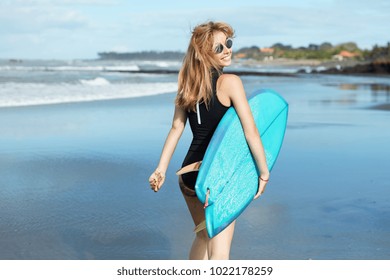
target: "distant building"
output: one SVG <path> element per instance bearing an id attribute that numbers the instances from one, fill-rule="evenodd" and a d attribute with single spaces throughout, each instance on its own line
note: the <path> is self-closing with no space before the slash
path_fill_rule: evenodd
<path id="1" fill-rule="evenodd" d="M 347 58 L 352 58 L 358 56 L 358 54 L 347 51 L 342 51 L 339 53 L 342 57 Z"/>
<path id="2" fill-rule="evenodd" d="M 264 47 L 266 48 L 260 48 L 260 52 L 266 54 L 273 54 L 274 52 L 274 48 L 268 48 Z"/>
<path id="3" fill-rule="evenodd" d="M 245 53 L 237 53 L 236 55 L 235 53 L 235 58 L 240 59 L 246 58 L 247 56 L 247 54 Z"/>
<path id="4" fill-rule="evenodd" d="M 338 54 L 333 56 L 332 58 L 335 60 L 341 61 L 347 59 L 351 59 L 356 57 L 360 55 L 359 54 L 347 51 L 343 50 L 345 51 L 342 51 Z"/>
<path id="5" fill-rule="evenodd" d="M 262 57 L 263 60 L 266 61 L 273 60 L 273 55 L 275 51 L 275 49 L 274 48 L 270 48 L 264 47 L 259 49 L 261 53 Z"/>

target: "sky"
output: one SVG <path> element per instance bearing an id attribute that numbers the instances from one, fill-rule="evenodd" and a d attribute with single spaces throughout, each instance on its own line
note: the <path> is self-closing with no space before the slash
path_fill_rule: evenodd
<path id="1" fill-rule="evenodd" d="M 120 52 L 151 51 L 186 51 L 193 26 L 210 20 L 228 22 L 235 30 L 235 49 L 249 46 L 268 47 L 280 43 L 297 47 L 328 42 L 334 45 L 346 42 L 356 42 L 360 48 L 369 49 L 376 44 L 383 46 L 390 42 L 390 1 L 386 0 L 270 0 L 264 1 L 246 0 L 202 0 L 194 1 L 180 0 L 166 1 L 139 0 L 135 1 L 125 0 L 0 0 L 0 59 L 93 59 L 98 57 L 97 52 L 115 51 Z"/>

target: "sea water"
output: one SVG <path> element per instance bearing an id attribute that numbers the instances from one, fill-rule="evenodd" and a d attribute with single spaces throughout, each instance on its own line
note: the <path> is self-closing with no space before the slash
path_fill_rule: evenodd
<path id="1" fill-rule="evenodd" d="M 170 75 L 146 75 L 141 73 L 129 75 L 120 71 L 136 71 L 142 69 L 167 69 L 178 68 L 179 62 L 175 61 L 133 61 L 129 62 L 92 60 L 50 61 L 39 60 L 19 61 L 0 60 L 0 107 L 25 106 L 32 105 L 53 104 L 127 98 L 159 94 L 177 91 L 177 77 Z"/>
<path id="2" fill-rule="evenodd" d="M 178 71 L 181 65 L 181 61 L 170 60 L 152 61 L 90 60 L 3 60 L 0 63 L 0 107 L 8 107 L 66 103 L 129 98 L 173 92 L 177 91 L 177 75 L 151 74 L 145 74 L 137 71 L 145 70 L 150 71 L 172 70 Z M 237 63 L 228 69 L 236 71 L 269 72 L 274 72 L 291 74 L 302 68 L 297 66 L 260 65 Z"/>

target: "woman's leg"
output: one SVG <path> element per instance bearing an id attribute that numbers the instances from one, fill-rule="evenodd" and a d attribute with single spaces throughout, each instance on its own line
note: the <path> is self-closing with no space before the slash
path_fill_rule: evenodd
<path id="1" fill-rule="evenodd" d="M 231 244 L 233 238 L 235 225 L 235 221 L 216 236 L 211 239 L 208 237 L 206 229 L 197 232 L 190 251 L 189 258 L 190 260 L 194 260 L 217 259 L 222 260 L 229 259 Z M 180 175 L 179 178 L 179 184 L 189 210 L 196 227 L 205 220 L 205 211 L 203 205 L 198 199 L 194 190 L 192 190 L 185 186 Z"/>
<path id="2" fill-rule="evenodd" d="M 202 204 L 197 197 L 195 192 L 184 185 L 183 181 L 181 180 L 181 176 L 179 176 L 179 184 L 185 200 L 193 220 L 195 225 L 196 226 L 205 220 L 204 209 Z M 205 229 L 196 233 L 196 236 L 191 248 L 189 255 L 189 260 L 204 260 L 208 259 L 208 255 L 207 248 L 209 239 Z"/>
<path id="3" fill-rule="evenodd" d="M 230 253 L 231 243 L 233 238 L 235 225 L 235 221 L 230 224 L 230 225 L 217 235 L 212 238 L 208 243 L 208 255 L 209 259 L 220 260 L 228 260 L 230 255 Z"/>
<path id="4" fill-rule="evenodd" d="M 214 259 L 225 260 L 229 259 L 230 253 L 231 243 L 233 238 L 235 226 L 235 221 L 217 235 L 210 239 L 205 228 L 197 233 L 194 241 L 193 242 L 189 256 L 189 260 L 199 260 Z M 194 221 L 194 225 L 198 225 L 205 220 L 203 204 L 199 201 L 197 197 L 193 197 L 187 196 L 183 194 L 189 210 Z"/>

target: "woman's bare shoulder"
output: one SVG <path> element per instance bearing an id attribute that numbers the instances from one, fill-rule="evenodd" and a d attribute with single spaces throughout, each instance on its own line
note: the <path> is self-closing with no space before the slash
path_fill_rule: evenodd
<path id="1" fill-rule="evenodd" d="M 245 96 L 245 94 L 242 82 L 239 76 L 238 76 L 234 74 L 222 74 L 219 79 L 218 82 L 218 90 L 225 93 L 225 94 L 231 98 L 232 95 L 235 95 L 242 92 Z"/>
<path id="2" fill-rule="evenodd" d="M 242 85 L 242 81 L 241 81 L 240 77 L 234 74 L 223 73 L 219 78 L 219 81 L 221 85 L 231 86 L 234 85 L 239 84 L 237 85 Z"/>

